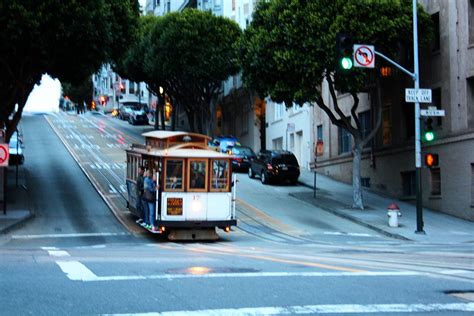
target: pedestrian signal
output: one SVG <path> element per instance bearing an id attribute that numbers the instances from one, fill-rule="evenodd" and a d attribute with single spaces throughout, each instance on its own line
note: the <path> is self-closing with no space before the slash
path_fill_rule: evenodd
<path id="1" fill-rule="evenodd" d="M 435 167 L 439 165 L 439 158 L 438 154 L 431 153 L 427 153 L 425 156 L 425 165 L 430 168 Z"/>

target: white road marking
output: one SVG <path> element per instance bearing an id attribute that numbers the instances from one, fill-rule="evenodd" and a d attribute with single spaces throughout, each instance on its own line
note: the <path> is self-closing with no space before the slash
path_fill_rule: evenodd
<path id="1" fill-rule="evenodd" d="M 341 276 L 348 277 L 362 277 L 385 276 L 414 276 L 421 275 L 421 273 L 415 272 L 391 271 L 357 272 L 277 272 L 224 273 L 192 274 L 170 274 L 148 275 L 111 276 L 97 276 L 82 263 L 75 261 L 67 261 L 70 265 L 65 264 L 66 261 L 59 261 L 58 264 L 71 280 L 88 282 L 93 281 L 120 281 L 143 280 L 158 280 L 163 279 L 167 280 L 180 279 L 199 279 L 222 278 L 252 278 L 275 277 L 337 277 Z M 64 268 L 64 267 L 67 268 L 67 273 Z M 86 278 L 83 276 L 85 275 L 89 276 Z"/>
<path id="2" fill-rule="evenodd" d="M 110 184 L 109 185 L 109 193 L 113 194 L 118 193 L 116 189 Z"/>
<path id="3" fill-rule="evenodd" d="M 92 237 L 109 236 L 113 236 L 130 235 L 130 233 L 77 233 L 75 234 L 52 234 L 30 235 L 14 235 L 10 238 L 15 239 L 31 239 L 50 238 L 67 238 L 88 237 Z"/>
<path id="4" fill-rule="evenodd" d="M 112 314 L 115 315 L 140 315 L 177 316 L 212 315 L 218 315 L 237 316 L 244 315 L 248 316 L 257 315 L 297 314 L 323 314 L 336 313 L 341 314 L 364 313 L 393 313 L 402 312 L 406 313 L 419 312 L 435 312 L 446 311 L 461 312 L 474 311 L 474 303 L 458 303 L 438 304 L 370 304 L 366 305 L 356 304 L 320 305 L 291 306 L 281 307 L 264 307 L 250 308 L 228 309 L 217 309 L 186 311 L 176 311 L 149 313 L 123 314 Z"/>
<path id="5" fill-rule="evenodd" d="M 355 233 L 337 232 L 323 232 L 324 235 L 328 235 L 343 236 L 347 236 L 364 237 L 373 237 L 373 235 L 365 233 Z"/>
<path id="6" fill-rule="evenodd" d="M 69 279 L 76 281 L 94 281 L 97 277 L 96 275 L 81 263 L 77 261 L 57 261 L 57 263 L 63 272 L 67 275 Z"/>
<path id="7" fill-rule="evenodd" d="M 59 257 L 70 257 L 70 255 L 67 251 L 61 250 L 49 250 L 48 252 L 50 256 Z"/>

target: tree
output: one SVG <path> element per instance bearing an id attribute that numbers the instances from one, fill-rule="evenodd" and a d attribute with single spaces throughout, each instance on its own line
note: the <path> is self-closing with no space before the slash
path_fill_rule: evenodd
<path id="1" fill-rule="evenodd" d="M 411 48 L 412 31 L 411 0 L 327 0 L 311 1 L 289 0 L 262 1 L 258 6 L 251 24 L 244 33 L 240 46 L 240 56 L 245 84 L 254 88 L 259 94 L 270 97 L 277 102 L 284 102 L 288 108 L 295 103 L 301 105 L 305 103 L 316 104 L 327 114 L 333 124 L 348 131 L 353 136 L 353 207 L 363 209 L 363 205 L 360 174 L 360 166 L 363 147 L 373 138 L 381 124 L 381 95 L 378 71 L 353 69 L 346 73 L 336 70 L 336 37 L 338 33 L 348 33 L 359 43 L 374 44 L 377 50 L 397 61 L 401 48 Z M 368 135 L 363 135 L 357 111 L 359 103 L 358 92 L 370 92 L 372 87 L 376 88 L 375 108 L 372 109 L 376 115 L 376 125 Z M 419 27 L 425 43 L 430 39 L 431 29 L 430 18 L 419 6 L 418 15 Z M 343 110 L 338 103 L 336 90 L 350 93 L 353 99 L 353 104 L 348 112 Z M 332 104 L 326 104 L 322 95 L 322 87 L 324 80 L 328 83 Z M 379 68 L 382 63 L 378 60 L 375 68 Z"/>
<path id="2" fill-rule="evenodd" d="M 229 76 L 237 73 L 239 69 L 235 45 L 241 34 L 239 26 L 234 22 L 226 18 L 214 16 L 211 12 L 189 9 L 182 12 L 171 13 L 159 18 L 157 18 L 150 32 L 144 36 L 144 45 L 146 49 L 144 61 L 144 72 L 147 77 L 145 81 L 156 95 L 160 87 L 182 107 L 187 115 L 191 130 L 203 133 L 210 133 L 212 127 L 216 101 L 217 97 L 221 91 L 222 81 L 226 80 Z"/>
<path id="3" fill-rule="evenodd" d="M 92 101 L 92 84 L 91 77 L 89 77 L 81 83 L 73 84 L 65 82 L 62 83 L 63 96 L 68 96 L 69 99 L 74 102 L 82 105 L 83 103 L 90 104 Z"/>
<path id="4" fill-rule="evenodd" d="M 65 0 L 14 0 L 0 2 L 0 69 L 0 128 L 6 128 L 8 140 L 19 122 L 26 101 L 35 84 L 40 82 L 42 74 L 47 73 L 60 80 L 74 84 L 82 82 L 99 68 L 103 62 L 112 62 L 118 59 L 135 31 L 139 13 L 137 0 L 85 0 L 81 1 Z M 18 109 L 15 113 L 15 104 L 18 104 Z"/>

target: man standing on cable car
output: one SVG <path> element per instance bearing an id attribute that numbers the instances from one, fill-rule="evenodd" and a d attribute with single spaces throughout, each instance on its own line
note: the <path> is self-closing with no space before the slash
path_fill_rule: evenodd
<path id="1" fill-rule="evenodd" d="M 138 175 L 136 185 L 137 183 L 136 190 L 136 210 L 142 214 L 143 223 L 148 221 L 146 219 L 149 212 L 147 212 L 147 208 L 144 208 L 143 196 L 144 192 L 144 179 L 143 174 L 144 176 L 144 171 L 143 167 L 139 166 L 138 169 Z"/>

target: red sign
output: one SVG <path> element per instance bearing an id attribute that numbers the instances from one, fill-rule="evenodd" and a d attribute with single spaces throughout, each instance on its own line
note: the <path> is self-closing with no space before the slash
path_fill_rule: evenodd
<path id="1" fill-rule="evenodd" d="M 323 155 L 324 153 L 324 144 L 322 140 L 318 140 L 316 144 L 316 155 L 319 156 Z"/>
<path id="2" fill-rule="evenodd" d="M 8 166 L 9 152 L 9 145 L 7 144 L 0 144 L 0 167 L 6 167 Z"/>

